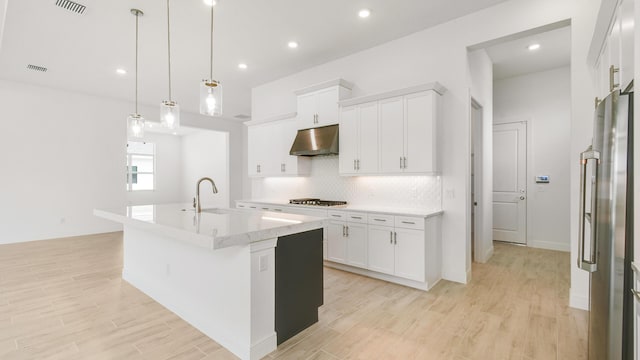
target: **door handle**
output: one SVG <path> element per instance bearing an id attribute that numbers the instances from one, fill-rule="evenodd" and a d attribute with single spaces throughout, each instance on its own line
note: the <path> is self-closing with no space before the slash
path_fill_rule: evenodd
<path id="1" fill-rule="evenodd" d="M 579 223 L 578 254 L 577 264 L 579 268 L 589 272 L 593 272 L 597 271 L 597 189 L 598 185 L 597 181 L 600 159 L 600 152 L 589 147 L 586 151 L 581 153 L 580 158 L 580 168 Z M 594 173 L 596 181 L 592 184 L 591 193 L 591 219 L 590 250 L 589 258 L 585 260 L 584 248 L 585 236 L 585 219 L 586 215 L 585 211 L 586 193 L 586 168 L 589 160 L 595 160 Z"/>
<path id="2" fill-rule="evenodd" d="M 520 200 L 525 200 L 525 196 L 520 196 Z"/>

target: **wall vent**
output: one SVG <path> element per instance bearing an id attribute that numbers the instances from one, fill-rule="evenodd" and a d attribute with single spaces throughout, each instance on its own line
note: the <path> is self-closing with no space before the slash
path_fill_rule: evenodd
<path id="1" fill-rule="evenodd" d="M 29 64 L 28 64 L 27 68 L 30 70 L 38 71 L 42 72 L 46 72 L 48 69 L 45 67 Z"/>
<path id="2" fill-rule="evenodd" d="M 250 119 L 251 117 L 249 115 L 243 114 L 237 114 L 239 115 L 235 115 L 234 118 L 242 120 Z"/>
<path id="3" fill-rule="evenodd" d="M 56 0 L 56 5 L 70 11 L 74 12 L 78 14 L 83 14 L 86 8 L 86 6 L 80 4 L 72 1 L 66 0 Z"/>

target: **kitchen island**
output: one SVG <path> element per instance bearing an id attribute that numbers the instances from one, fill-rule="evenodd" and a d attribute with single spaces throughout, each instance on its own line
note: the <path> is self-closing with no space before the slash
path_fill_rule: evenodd
<path id="1" fill-rule="evenodd" d="M 123 254 L 123 279 L 142 291 L 242 359 L 259 359 L 276 349 L 278 344 L 317 321 L 317 309 L 322 303 L 322 230 L 326 219 L 300 215 L 271 212 L 257 212 L 235 209 L 203 209 L 200 214 L 180 204 L 123 207 L 118 209 L 94 210 L 96 216 L 122 223 L 124 229 Z"/>

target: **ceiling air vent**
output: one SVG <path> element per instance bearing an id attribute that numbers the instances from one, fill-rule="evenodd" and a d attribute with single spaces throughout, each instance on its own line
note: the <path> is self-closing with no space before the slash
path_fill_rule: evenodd
<path id="1" fill-rule="evenodd" d="M 48 69 L 45 67 L 43 67 L 35 65 L 30 64 L 26 67 L 30 70 L 38 71 L 42 72 L 46 72 Z"/>
<path id="2" fill-rule="evenodd" d="M 237 114 L 239 115 L 235 115 L 234 118 L 241 120 L 244 120 L 252 118 L 248 115 L 244 114 Z"/>
<path id="3" fill-rule="evenodd" d="M 86 6 L 67 0 L 56 0 L 56 5 L 70 11 L 74 12 L 78 14 L 83 14 L 86 8 Z"/>

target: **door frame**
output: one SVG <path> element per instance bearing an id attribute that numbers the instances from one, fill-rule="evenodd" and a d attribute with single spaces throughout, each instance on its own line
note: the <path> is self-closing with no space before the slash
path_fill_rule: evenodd
<path id="1" fill-rule="evenodd" d="M 473 256 L 472 261 L 483 263 L 487 262 L 493 255 L 493 240 L 491 235 L 492 229 L 487 229 L 485 223 L 492 224 L 492 212 L 487 214 L 487 207 L 485 206 L 487 186 L 491 187 L 489 194 L 490 196 L 492 192 L 492 173 L 488 174 L 484 170 L 484 166 L 492 166 L 492 159 L 490 154 L 485 151 L 487 146 L 492 144 L 492 139 L 487 139 L 486 132 L 487 125 L 492 129 L 492 124 L 487 124 L 488 120 L 484 118 L 484 107 L 474 97 L 470 96 L 469 120 L 470 124 L 469 149 L 469 180 L 471 179 L 471 169 L 473 165 L 474 179 L 473 184 L 469 181 L 469 213 L 470 243 L 472 239 L 474 243 L 468 247 L 473 246 Z M 470 195 L 473 191 L 475 199 L 478 204 L 473 210 L 473 199 Z M 480 116 L 477 120 L 474 115 L 477 111 Z M 474 239 L 471 238 L 471 232 L 474 232 Z M 472 151 L 474 155 L 472 159 L 471 155 Z M 470 228 L 473 223 L 473 229 Z"/>
<path id="2" fill-rule="evenodd" d="M 524 124 L 526 133 L 525 156 L 526 161 L 525 172 L 525 191 L 527 199 L 525 209 L 526 213 L 525 220 L 525 241 L 524 246 L 530 246 L 531 239 L 530 226 L 532 223 L 532 211 L 530 211 L 531 204 L 530 199 L 530 190 L 533 189 L 532 183 L 534 182 L 530 178 L 530 176 L 533 172 L 532 168 L 533 160 L 533 155 L 531 150 L 532 138 L 532 124 L 531 117 L 512 117 L 506 118 L 497 122 L 495 118 L 491 128 L 493 133 L 493 126 L 498 125 L 518 123 Z M 493 171 L 493 162 L 492 164 L 492 173 Z M 521 245 L 516 243 L 512 244 Z"/>

